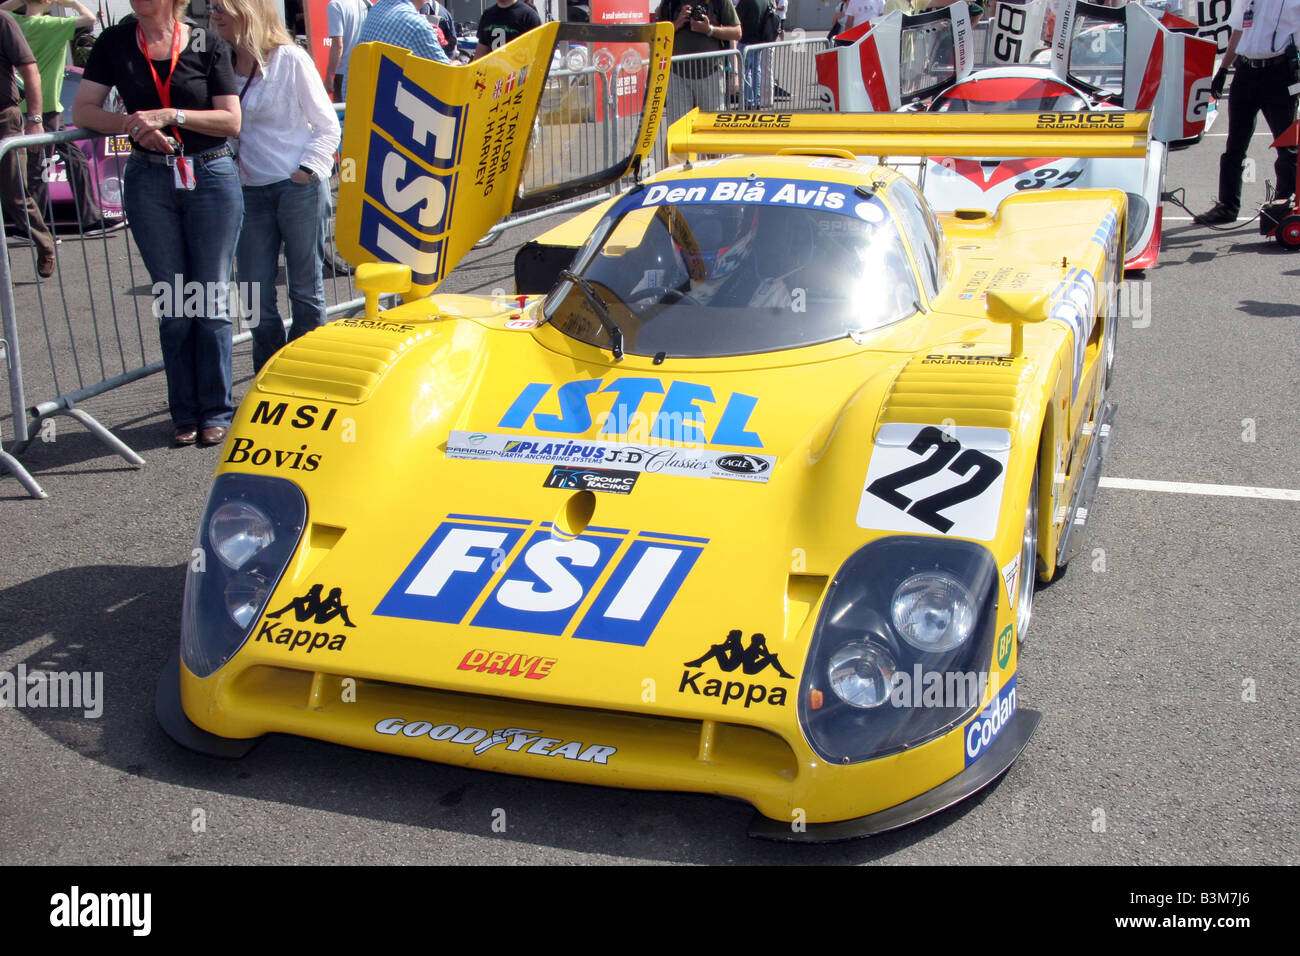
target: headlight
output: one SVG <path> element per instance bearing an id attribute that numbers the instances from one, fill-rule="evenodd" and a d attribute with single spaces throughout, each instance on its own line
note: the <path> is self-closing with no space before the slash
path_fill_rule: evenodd
<path id="1" fill-rule="evenodd" d="M 845 562 L 825 596 L 802 675 L 799 696 L 799 721 L 811 746 L 824 760 L 851 764 L 911 748 L 946 733 L 979 710 L 991 665 L 1001 577 L 990 551 L 970 541 L 894 535 L 861 548 Z"/>
<path id="2" fill-rule="evenodd" d="M 892 621 L 900 636 L 920 652 L 933 653 L 948 651 L 964 643 L 973 632 L 977 616 L 975 602 L 968 589 L 952 576 L 939 572 L 924 572 L 908 578 L 895 590 L 891 603 Z"/>
<path id="3" fill-rule="evenodd" d="M 306 500 L 297 486 L 285 479 L 249 474 L 223 474 L 215 480 L 195 542 L 195 553 L 188 570 L 182 614 L 181 657 L 186 667 L 198 677 L 208 677 L 228 661 L 247 640 L 296 549 L 306 522 Z"/>
<path id="4" fill-rule="evenodd" d="M 265 604 L 271 592 L 271 583 L 262 575 L 255 572 L 236 576 L 228 582 L 225 589 L 226 609 L 231 619 L 242 628 L 250 627 Z"/>
<path id="5" fill-rule="evenodd" d="M 208 535 L 214 551 L 231 570 L 239 570 L 250 558 L 273 543 L 275 536 L 270 519 L 256 506 L 243 501 L 236 501 L 223 504 L 214 511 L 208 523 Z"/>
<path id="6" fill-rule="evenodd" d="M 893 658 L 886 649 L 873 644 L 854 642 L 842 646 L 831 656 L 828 666 L 828 678 L 831 688 L 838 697 L 850 706 L 866 709 L 878 707 L 887 701 L 892 688 L 896 667 Z"/>

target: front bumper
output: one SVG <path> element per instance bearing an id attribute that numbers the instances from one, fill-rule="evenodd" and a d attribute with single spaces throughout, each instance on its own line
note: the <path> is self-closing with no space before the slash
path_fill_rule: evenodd
<path id="1" fill-rule="evenodd" d="M 267 733 L 282 733 L 469 768 L 601 786 L 731 796 L 747 801 L 759 812 L 750 835 L 799 842 L 839 841 L 883 832 L 929 816 L 974 793 L 1004 773 L 1026 745 L 1041 715 L 1019 710 L 980 759 L 962 771 L 962 729 L 899 754 L 850 766 L 827 765 L 800 744 L 763 728 L 732 723 L 563 706 L 344 676 L 236 660 L 209 679 L 197 679 L 173 654 L 159 679 L 156 712 L 163 729 L 182 746 L 200 753 L 228 759 L 242 757 Z M 796 831 L 788 821 L 807 818 L 806 827 Z"/>

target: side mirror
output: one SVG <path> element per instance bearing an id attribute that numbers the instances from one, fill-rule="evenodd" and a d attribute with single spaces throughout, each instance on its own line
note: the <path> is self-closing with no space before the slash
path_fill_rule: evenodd
<path id="1" fill-rule="evenodd" d="M 1036 291 L 1002 290 L 989 289 L 986 294 L 986 313 L 990 321 L 1011 325 L 1010 356 L 1014 358 L 1023 352 L 1023 324 L 1043 322 L 1047 317 L 1047 307 L 1049 303 L 1049 292 L 1040 290 Z"/>
<path id="2" fill-rule="evenodd" d="M 394 263 L 367 262 L 359 264 L 355 271 L 354 282 L 357 288 L 363 292 L 365 299 L 365 315 L 367 319 L 376 320 L 378 316 L 378 300 L 381 295 L 393 293 L 400 294 L 408 293 L 412 286 L 412 271 L 409 265 Z"/>

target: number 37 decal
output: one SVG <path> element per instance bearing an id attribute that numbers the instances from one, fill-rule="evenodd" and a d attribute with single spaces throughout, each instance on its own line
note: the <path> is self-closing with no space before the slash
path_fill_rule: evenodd
<path id="1" fill-rule="evenodd" d="M 995 537 L 1010 446 L 1010 433 L 1001 429 L 905 424 L 887 424 L 880 429 L 870 462 L 856 522 L 862 528 L 917 533 L 936 533 L 988 541 Z"/>

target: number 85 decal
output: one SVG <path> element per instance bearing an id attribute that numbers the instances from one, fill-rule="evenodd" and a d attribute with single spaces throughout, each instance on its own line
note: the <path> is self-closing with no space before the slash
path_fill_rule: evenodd
<path id="1" fill-rule="evenodd" d="M 882 428 L 870 463 L 858 515 L 858 525 L 865 528 L 918 532 L 929 530 L 990 541 L 997 531 L 997 515 L 1009 452 L 1009 435 L 1004 429 L 958 428 L 946 432 L 935 426 L 887 425 Z"/>

